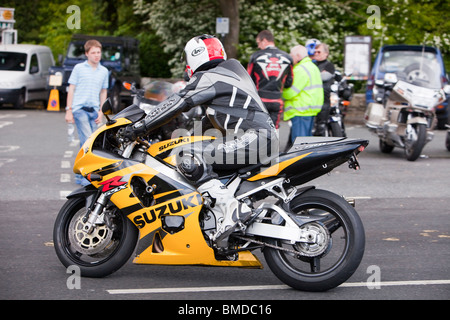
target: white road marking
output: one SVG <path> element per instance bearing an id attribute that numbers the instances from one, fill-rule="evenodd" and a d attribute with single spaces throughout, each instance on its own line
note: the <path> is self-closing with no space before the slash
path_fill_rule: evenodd
<path id="1" fill-rule="evenodd" d="M 0 121 L 0 129 L 6 126 L 11 125 L 14 123 L 10 121 Z"/>
<path id="2" fill-rule="evenodd" d="M 63 173 L 61 175 L 60 182 L 64 183 L 71 182 L 71 174 Z"/>
<path id="3" fill-rule="evenodd" d="M 71 166 L 70 161 L 66 161 L 64 160 L 62 161 L 61 162 L 61 168 L 66 169 L 66 168 L 70 168 Z"/>
<path id="4" fill-rule="evenodd" d="M 0 119 L 9 118 L 22 118 L 28 116 L 25 114 L 11 114 L 5 113 L 7 114 L 2 114 L 0 115 Z"/>
<path id="5" fill-rule="evenodd" d="M 20 149 L 20 146 L 0 146 L 0 152 L 10 152 Z"/>
<path id="6" fill-rule="evenodd" d="M 73 191 L 60 191 L 60 200 L 66 200 L 66 197 Z"/>
<path id="7" fill-rule="evenodd" d="M 65 151 L 64 156 L 64 158 L 71 158 L 73 155 L 73 151 Z"/>
<path id="8" fill-rule="evenodd" d="M 0 158 L 0 167 L 1 167 L 6 163 L 10 163 L 16 161 L 16 159 L 10 158 Z"/>
<path id="9" fill-rule="evenodd" d="M 69 146 L 72 147 L 79 147 L 80 141 L 77 139 L 73 140 L 75 141 L 70 142 Z M 78 153 L 78 148 L 77 151 Z"/>
<path id="10" fill-rule="evenodd" d="M 105 290 L 110 294 L 148 294 L 171 293 L 194 292 L 206 292 L 229 291 L 245 291 L 268 290 L 280 290 L 293 289 L 286 285 L 262 285 L 260 286 L 232 286 L 210 287 L 192 287 L 170 288 L 159 288 L 137 289 L 115 289 Z M 416 281 L 388 281 L 376 283 L 370 282 L 371 283 L 362 282 L 341 284 L 339 287 L 367 287 L 368 285 L 391 286 L 400 286 L 423 285 L 441 285 L 443 284 L 450 285 L 450 280 L 418 280 Z"/>

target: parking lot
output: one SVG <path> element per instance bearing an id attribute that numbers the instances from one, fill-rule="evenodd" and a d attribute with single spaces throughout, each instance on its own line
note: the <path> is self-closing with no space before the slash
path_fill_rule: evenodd
<path id="1" fill-rule="evenodd" d="M 0 203 L 0 299 L 98 299 L 203 300 L 294 300 L 311 299 L 315 300 L 416 299 L 448 300 L 450 296 L 450 199 L 450 153 L 444 148 L 445 131 L 437 131 L 434 140 L 425 147 L 422 157 L 414 162 L 405 161 L 402 150 L 396 150 L 390 155 L 379 153 L 378 139 L 361 125 L 348 125 L 347 132 L 349 137 L 370 139 L 369 147 L 359 156 L 361 170 L 353 171 L 342 165 L 331 173 L 309 183 L 356 200 L 356 208 L 364 223 L 366 234 L 366 251 L 360 267 L 348 281 L 339 287 L 324 293 L 311 293 L 295 291 L 282 284 L 267 267 L 262 270 L 188 266 L 145 266 L 128 263 L 119 271 L 104 279 L 81 279 L 79 288 L 70 288 L 68 280 L 71 274 L 60 264 L 54 252 L 52 236 L 53 223 L 67 193 L 78 187 L 73 181 L 71 167 L 78 149 L 76 145 L 68 145 L 63 113 L 31 109 L 20 110 L 4 109 L 0 111 L 0 185 L 2 192 Z M 263 265 L 265 259 L 258 253 Z"/>

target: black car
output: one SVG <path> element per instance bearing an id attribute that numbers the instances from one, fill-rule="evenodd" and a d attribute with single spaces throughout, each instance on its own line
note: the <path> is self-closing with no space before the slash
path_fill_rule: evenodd
<path id="1" fill-rule="evenodd" d="M 139 55 L 139 41 L 133 38 L 129 37 L 94 36 L 84 35 L 74 35 L 68 47 L 67 52 L 65 57 L 60 59 L 62 63 L 62 67 L 52 66 L 49 70 L 49 74 L 54 75 L 59 73 L 63 76 L 62 85 L 56 88 L 60 91 L 60 100 L 63 107 L 66 102 L 69 77 L 75 65 L 86 60 L 84 45 L 87 40 L 94 39 L 99 41 L 102 45 L 102 57 L 101 64 L 109 69 L 109 82 L 108 95 L 111 99 L 114 113 L 118 112 L 133 101 L 129 91 L 124 88 L 122 84 L 125 82 L 140 84 Z"/>

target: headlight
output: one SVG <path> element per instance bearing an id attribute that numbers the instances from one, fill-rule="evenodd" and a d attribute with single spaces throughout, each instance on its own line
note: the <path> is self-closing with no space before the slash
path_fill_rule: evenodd
<path id="1" fill-rule="evenodd" d="M 337 93 L 331 92 L 330 95 L 330 106 L 338 106 L 339 102 L 339 98 Z"/>

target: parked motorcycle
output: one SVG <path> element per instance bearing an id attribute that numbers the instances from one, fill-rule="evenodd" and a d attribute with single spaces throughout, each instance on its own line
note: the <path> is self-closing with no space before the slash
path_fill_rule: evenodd
<path id="1" fill-rule="evenodd" d="M 354 92 L 353 88 L 353 84 L 348 84 L 345 79 L 339 71 L 336 71 L 334 76 L 335 82 L 331 85 L 330 102 L 330 109 L 329 118 L 327 124 L 327 132 L 328 136 L 339 137 L 346 137 L 345 126 L 344 121 L 346 113 Z"/>
<path id="2" fill-rule="evenodd" d="M 339 138 L 305 137 L 297 139 L 291 148 L 268 164 L 259 163 L 234 172 L 220 172 L 220 178 L 235 197 L 252 208 L 251 218 L 238 223 L 238 227 L 229 237 L 227 248 L 218 247 L 212 239 L 221 222 L 209 208 L 204 197 L 177 171 L 172 153 L 179 146 L 202 140 L 212 141 L 212 136 L 187 136 L 151 143 L 144 137 L 126 143 L 119 129 L 143 119 L 145 112 L 134 104 L 111 118 L 107 116 L 107 123 L 94 132 L 77 154 L 74 165 L 74 172 L 80 173 L 90 181 L 90 185 L 72 192 L 56 218 L 53 235 L 56 254 L 64 266 L 78 265 L 83 277 L 103 277 L 117 271 L 135 251 L 134 264 L 197 265 L 262 268 L 261 262 L 250 252 L 257 249 L 262 250 L 268 266 L 279 279 L 295 289 L 310 291 L 324 291 L 335 287 L 346 281 L 356 270 L 363 256 L 365 244 L 364 227 L 350 200 L 328 191 L 302 185 L 329 172 L 336 167 L 348 161 L 350 168 L 359 169 L 356 156 L 369 144 L 367 140 Z M 101 109 L 106 115 L 112 109 L 108 99 Z M 265 198 L 276 197 L 276 202 Z"/>
<path id="3" fill-rule="evenodd" d="M 382 153 L 391 153 L 395 147 L 404 148 L 406 159 L 410 161 L 415 161 L 420 155 L 426 143 L 432 140 L 434 135 L 432 129 L 436 120 L 435 117 L 434 108 L 446 98 L 444 92 L 440 87 L 440 83 L 433 83 L 432 76 L 426 73 L 425 67 L 422 71 L 416 70 L 412 70 L 407 74 L 397 73 L 386 73 L 384 79 L 375 81 L 375 96 L 377 102 L 369 104 L 366 110 L 365 117 L 365 124 L 371 131 L 377 134 L 380 139 L 379 147 Z"/>

